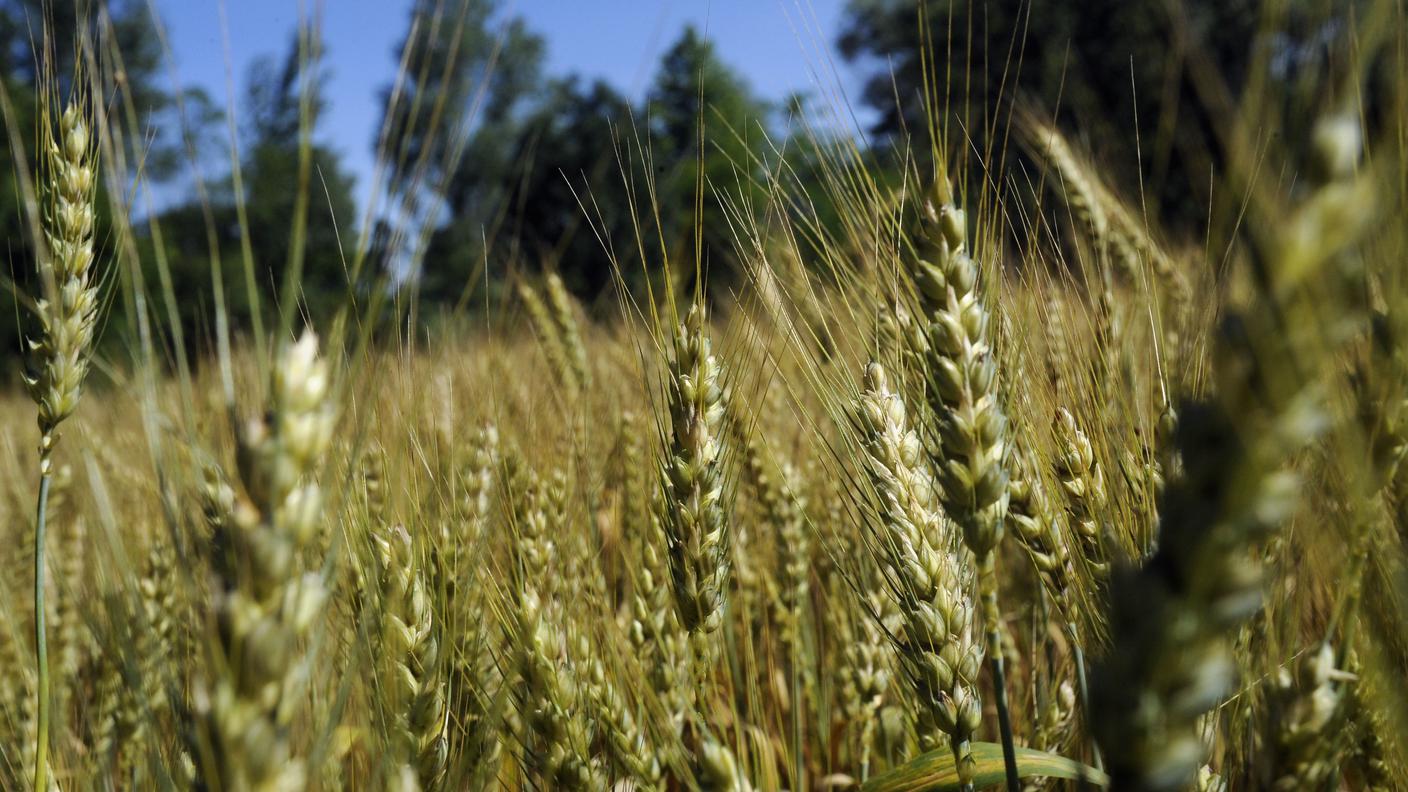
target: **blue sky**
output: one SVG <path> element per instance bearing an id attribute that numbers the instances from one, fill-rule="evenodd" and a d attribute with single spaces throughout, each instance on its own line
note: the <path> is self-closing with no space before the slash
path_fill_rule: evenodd
<path id="1" fill-rule="evenodd" d="M 835 104 L 837 80 L 854 97 L 853 79 L 832 48 L 843 10 L 844 0 L 520 0 L 506 3 L 506 12 L 520 15 L 547 41 L 549 74 L 577 72 L 589 78 L 602 77 L 635 100 L 643 96 L 658 60 L 686 23 L 693 23 L 713 38 L 724 60 L 747 77 L 756 94 L 774 100 L 794 90 L 807 90 Z M 329 73 L 324 87 L 331 106 L 320 137 L 340 151 L 357 178 L 361 198 L 373 163 L 372 143 L 380 113 L 377 94 L 394 76 L 394 50 L 404 31 L 411 0 L 323 0 L 323 30 Z M 181 83 L 203 86 L 225 107 L 227 71 L 234 76 L 236 102 L 241 98 L 248 65 L 262 55 L 282 55 L 305 0 L 157 0 L 174 54 L 176 72 Z M 222 9 L 229 25 L 228 52 L 221 26 Z"/>

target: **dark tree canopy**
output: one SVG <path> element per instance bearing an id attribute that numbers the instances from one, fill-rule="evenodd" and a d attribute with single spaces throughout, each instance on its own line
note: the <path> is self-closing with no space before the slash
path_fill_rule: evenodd
<path id="1" fill-rule="evenodd" d="M 111 0 L 106 5 L 108 25 L 100 25 L 96 15 L 80 16 L 74 4 L 39 0 L 0 0 L 0 79 L 11 102 L 18 139 L 13 139 L 5 132 L 4 162 L 0 164 L 0 233 L 3 237 L 3 270 L 0 274 L 0 360 L 17 363 L 23 352 L 23 338 L 30 320 L 23 297 L 35 295 L 37 288 L 30 230 L 26 218 L 16 157 L 21 159 L 34 177 L 38 147 L 39 111 L 38 94 L 47 84 L 40 55 L 46 31 L 51 42 L 49 70 L 59 99 L 69 97 L 80 40 L 94 44 L 93 58 L 104 73 L 85 80 L 86 90 L 102 92 L 99 98 L 109 107 L 130 99 L 140 121 L 157 133 L 144 143 L 143 176 L 148 182 L 168 180 L 180 160 L 180 137 L 167 131 L 172 103 L 165 86 L 159 42 L 148 4 L 142 0 Z M 101 242 L 110 238 L 111 208 L 100 199 L 95 238 Z M 121 89 L 109 83 L 113 52 L 120 53 L 123 75 Z M 6 365 L 0 380 L 13 379 L 22 369 L 21 365 Z"/>
<path id="2" fill-rule="evenodd" d="M 1080 130 L 1116 171 L 1134 174 L 1140 158 L 1135 139 L 1143 146 L 1144 184 L 1171 205 L 1186 205 L 1188 196 L 1206 192 L 1207 169 L 1221 157 L 1214 112 L 1194 81 L 1193 68 L 1208 67 L 1235 92 L 1242 84 L 1258 47 L 1273 45 L 1257 34 L 1261 27 L 1260 4 L 1252 0 L 1195 0 L 1173 9 L 1161 0 L 1094 0 L 1078 3 L 1009 0 L 969 3 L 952 0 L 850 0 L 837 44 L 845 57 L 869 70 L 862 100 L 879 114 L 871 133 L 880 144 L 904 143 L 904 134 L 916 136 L 914 150 L 922 155 L 927 134 L 922 57 L 925 41 L 930 41 L 936 84 L 949 87 L 936 103 L 949 111 L 941 121 L 953 135 L 971 136 L 980 151 L 1006 134 L 1012 100 L 1021 95 L 1057 117 L 1063 128 Z M 1132 191 L 1139 182 L 1120 186 Z"/>
<path id="3" fill-rule="evenodd" d="M 283 287 L 290 253 L 297 196 L 305 191 L 308 196 L 306 236 L 298 295 L 279 295 L 284 301 L 298 296 L 315 317 L 326 317 L 348 291 L 344 260 L 356 221 L 352 177 L 343 171 L 338 155 L 315 139 L 311 147 L 311 169 L 308 184 L 300 184 L 300 134 L 316 135 L 324 105 L 319 74 L 324 53 L 314 38 L 295 35 L 277 70 L 267 60 L 256 64 L 251 71 L 248 106 L 251 113 L 252 144 L 246 166 L 248 173 L 247 211 L 257 271 L 267 272 L 274 289 Z"/>
<path id="4" fill-rule="evenodd" d="M 196 198 L 164 209 L 158 218 L 172 278 L 181 297 L 179 306 L 190 353 L 198 353 L 212 336 L 214 290 L 211 280 L 211 256 L 219 256 L 229 320 L 236 332 L 248 326 L 253 306 L 245 275 L 236 202 L 243 200 L 260 310 L 269 319 L 279 306 L 304 314 L 320 325 L 328 321 L 349 293 L 348 273 L 358 218 L 354 198 L 354 179 L 343 167 L 338 153 L 318 140 L 320 118 L 325 107 L 320 87 L 323 52 L 314 37 L 293 33 L 285 52 L 277 58 L 265 57 L 252 64 L 247 75 L 241 138 L 243 194 L 236 195 L 230 174 L 208 186 L 206 207 Z M 302 262 L 294 293 L 284 293 L 299 193 L 307 192 L 307 209 Z M 300 144 L 305 133 L 310 136 L 308 183 L 301 184 Z M 207 215 L 214 225 L 216 251 L 212 251 L 206 231 Z M 150 266 L 151 256 L 143 255 L 144 266 Z"/>
<path id="5" fill-rule="evenodd" d="M 754 190 L 768 108 L 753 97 L 741 78 L 723 65 L 711 44 L 689 27 L 664 55 L 643 108 L 633 108 L 627 99 L 602 82 L 587 84 L 576 78 L 541 79 L 542 42 L 514 18 L 496 26 L 486 3 L 465 6 L 466 29 L 459 38 L 495 42 L 494 68 L 483 84 L 484 62 L 473 57 L 444 70 L 454 46 L 444 40 L 448 26 L 426 41 L 434 52 L 409 59 L 439 64 L 462 116 L 479 103 L 461 160 L 448 174 L 440 198 L 443 215 L 427 249 L 418 284 L 425 299 L 453 303 L 465 292 L 468 279 L 486 260 L 498 274 L 513 269 L 555 268 L 578 294 L 590 300 L 614 281 L 612 256 L 629 285 L 641 275 L 636 232 L 638 224 L 657 267 L 660 238 L 677 268 L 692 266 L 695 219 L 703 220 L 705 254 L 715 268 L 728 268 L 734 242 L 713 191 Z M 434 144 L 415 131 L 408 105 L 392 115 L 392 128 L 409 128 L 412 140 L 394 146 L 408 155 Z M 660 222 L 643 187 L 647 159 L 653 168 Z M 695 218 L 696 188 L 702 184 L 706 192 L 702 218 Z M 431 22 L 412 15 L 417 31 L 430 30 Z M 408 182 L 392 189 L 404 194 L 414 186 Z M 424 84 L 411 90 L 415 95 L 430 92 Z"/>
<path id="6" fill-rule="evenodd" d="M 761 190 L 758 179 L 759 162 L 765 155 L 764 136 L 769 108 L 753 96 L 743 79 L 718 57 L 715 46 L 690 25 L 663 57 L 647 100 L 651 151 L 661 197 L 664 239 L 679 265 L 693 266 L 691 247 L 697 222 L 702 227 L 704 256 L 711 269 L 732 269 L 735 242 L 717 195 L 758 195 Z M 705 194 L 700 218 L 694 214 L 695 195 L 702 186 Z M 726 283 L 729 278 L 720 276 L 718 283 Z"/>
<path id="7" fill-rule="evenodd" d="M 514 121 L 526 98 L 538 90 L 545 47 L 543 40 L 517 18 L 500 25 L 494 20 L 498 4 L 492 0 L 417 0 L 411 8 L 407 32 L 392 54 L 399 66 L 404 57 L 404 68 L 396 80 L 382 89 L 383 119 L 373 144 L 391 165 L 390 192 L 405 199 L 418 199 L 416 192 L 438 192 L 441 184 L 461 177 L 460 172 L 476 152 L 466 152 L 456 164 L 454 154 L 457 139 L 450 131 L 463 124 L 473 124 L 480 129 L 497 129 Z M 458 213 L 466 207 L 450 207 Z"/>
<path id="8" fill-rule="evenodd" d="M 617 253 L 630 254 L 630 209 L 624 197 L 616 151 L 618 127 L 628 122 L 630 107 L 626 99 L 600 80 L 585 87 L 575 76 L 550 82 L 535 108 L 522 119 L 505 155 L 506 171 L 493 173 L 496 183 L 467 168 L 456 182 L 456 198 L 487 192 L 503 196 L 499 226 L 506 245 L 534 265 L 549 263 L 562 270 L 570 288 L 584 294 L 596 294 L 611 281 L 611 261 L 595 231 L 600 229 Z M 464 283 L 445 283 L 441 272 L 427 266 L 425 294 L 455 297 Z M 474 214 L 456 215 L 436 239 L 447 245 L 473 232 L 464 220 Z"/>

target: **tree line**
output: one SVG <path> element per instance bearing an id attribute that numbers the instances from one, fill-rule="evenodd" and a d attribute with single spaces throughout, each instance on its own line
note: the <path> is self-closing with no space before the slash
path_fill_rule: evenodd
<path id="1" fill-rule="evenodd" d="M 309 31 L 291 32 L 284 50 L 251 66 L 238 112 L 239 156 L 231 160 L 223 111 L 200 90 L 163 88 L 166 69 L 145 0 L 108 0 L 103 14 L 81 14 L 41 0 L 0 0 L 0 78 L 11 103 L 14 157 L 32 156 L 42 75 L 35 72 L 35 34 L 47 13 L 53 45 L 70 60 L 81 30 L 122 54 L 122 91 L 145 131 L 139 177 L 165 197 L 133 224 L 144 282 L 168 288 L 189 355 L 212 344 L 216 276 L 236 333 L 258 312 L 294 309 L 316 321 L 352 297 L 393 289 L 414 293 L 426 316 L 474 310 L 512 292 L 512 279 L 550 267 L 590 306 L 618 284 L 641 289 L 648 267 L 669 260 L 686 275 L 702 255 L 713 288 L 730 288 L 736 245 L 726 208 L 765 202 L 767 175 L 781 151 L 796 152 L 789 166 L 805 183 L 820 166 L 816 137 L 794 121 L 807 110 L 803 96 L 772 104 L 759 98 L 699 31 L 687 26 L 665 52 L 639 105 L 605 82 L 546 72 L 547 43 L 521 18 L 506 17 L 497 0 L 413 0 L 401 45 L 388 55 L 388 73 L 399 72 L 380 91 L 385 117 L 371 141 L 384 171 L 366 229 L 353 176 L 326 140 L 323 44 Z M 1012 0 L 849 0 L 835 44 L 864 81 L 860 101 L 877 120 L 856 145 L 897 172 L 928 147 L 922 140 L 936 98 L 989 167 L 1006 154 L 1013 106 L 1034 105 L 1094 137 L 1103 156 L 1139 165 L 1129 191 L 1152 185 L 1148 199 L 1189 206 L 1219 154 L 1215 104 L 1203 100 L 1192 64 L 1217 68 L 1221 79 L 1235 86 L 1257 54 L 1258 3 L 1195 1 L 1173 10 L 1160 0 L 1095 0 L 1082 4 Z M 18 164 L 8 161 L 0 172 L 0 228 L 6 239 L 0 354 L 18 361 L 28 320 L 23 295 L 35 293 Z M 354 281 L 350 257 L 364 234 L 368 254 Z M 303 243 L 299 276 L 286 289 L 295 241 Z M 963 87 L 925 101 L 928 83 Z M 300 197 L 306 199 L 306 226 L 294 228 Z M 198 191 L 189 176 L 193 164 L 207 175 Z M 816 205 L 822 223 L 840 209 Z M 1310 41 L 1316 30 L 1289 31 Z"/>

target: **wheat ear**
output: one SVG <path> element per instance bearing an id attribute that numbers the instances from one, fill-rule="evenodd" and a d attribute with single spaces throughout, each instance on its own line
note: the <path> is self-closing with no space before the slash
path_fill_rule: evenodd
<path id="1" fill-rule="evenodd" d="M 430 596 L 409 535 L 404 527 L 397 525 L 387 534 L 375 537 L 382 566 L 382 611 L 384 631 L 383 645 L 391 672 L 386 689 L 394 704 L 393 735 L 401 766 L 411 768 L 421 790 L 435 789 L 445 769 L 448 746 L 445 731 L 447 708 L 441 664 L 440 637 Z"/>
<path id="2" fill-rule="evenodd" d="M 963 540 L 974 556 L 978 574 L 988 658 L 992 671 L 1009 792 L 1017 792 L 1019 785 L 1006 696 L 1005 670 L 1001 644 L 995 550 L 1003 536 L 1008 503 L 1008 426 L 999 395 L 997 361 L 993 353 L 989 313 L 978 292 L 978 264 L 968 255 L 965 213 L 954 204 L 951 186 L 942 178 L 935 182 L 934 194 L 922 206 L 922 232 L 912 264 L 927 325 L 927 397 L 935 419 L 933 452 L 937 479 L 946 513 L 961 528 Z"/>
<path id="3" fill-rule="evenodd" d="M 1273 676 L 1267 723 L 1276 772 L 1269 788 L 1277 792 L 1311 789 L 1327 789 L 1338 776 L 1343 740 L 1344 724 L 1348 714 L 1345 697 L 1338 684 L 1349 676 L 1335 669 L 1335 653 L 1332 643 L 1324 642 L 1316 649 L 1307 652 L 1298 659 L 1292 668 L 1282 668 Z"/>
<path id="4" fill-rule="evenodd" d="M 1108 576 L 1109 569 L 1102 517 L 1107 501 L 1104 474 L 1094 455 L 1093 446 L 1070 412 L 1061 408 L 1058 420 L 1060 451 L 1056 461 L 1056 468 L 1066 503 L 1067 516 L 1080 541 L 1085 563 L 1098 580 Z"/>
<path id="5" fill-rule="evenodd" d="M 529 319 L 538 337 L 549 366 L 564 384 L 571 395 L 575 396 L 580 390 L 580 382 L 577 377 L 572 355 L 552 314 L 537 290 L 525 282 L 519 282 L 518 295 L 529 315 Z"/>
<path id="6" fill-rule="evenodd" d="M 322 612 L 327 593 L 322 577 L 303 565 L 316 544 L 322 516 L 321 492 L 312 475 L 330 446 L 335 414 L 329 398 L 330 375 L 327 363 L 319 357 L 316 336 L 310 333 L 285 348 L 273 369 L 272 408 L 268 418 L 249 422 L 241 437 L 239 463 L 242 492 L 216 488 L 230 512 L 218 521 L 215 608 L 219 628 L 214 639 L 213 678 L 197 695 L 197 711 L 202 714 L 210 744 L 209 764 L 224 791 L 301 787 L 306 775 L 303 761 L 294 755 L 289 728 L 303 696 L 301 690 L 307 677 L 301 644 Z"/>
<path id="7" fill-rule="evenodd" d="M 981 724 L 981 699 L 976 685 L 984 648 L 973 636 L 973 604 L 965 590 L 934 495 L 935 485 L 925 461 L 921 441 L 908 426 L 903 400 L 890 390 L 882 366 L 873 362 L 866 370 L 860 413 L 867 469 L 881 502 L 880 522 L 874 542 L 882 549 L 891 591 L 901 616 L 901 628 L 891 633 L 902 668 L 919 701 L 924 723 L 948 736 L 961 782 L 971 786 L 975 767 L 970 741 Z"/>
<path id="8" fill-rule="evenodd" d="M 1326 281 L 1341 275 L 1332 264 L 1357 240 L 1352 232 L 1326 241 L 1319 234 L 1330 224 L 1373 212 L 1343 181 L 1325 184 L 1274 234 L 1278 244 L 1265 264 L 1266 279 L 1256 301 L 1225 320 L 1213 349 L 1217 395 L 1180 409 L 1177 430 L 1182 471 L 1169 481 L 1160 504 L 1160 544 L 1155 554 L 1138 571 L 1126 571 L 1111 584 L 1111 649 L 1092 677 L 1094 721 L 1111 772 L 1112 788 L 1146 791 L 1182 788 L 1195 780 L 1207 751 L 1197 720 L 1233 690 L 1236 672 L 1228 634 L 1261 609 L 1262 570 L 1254 550 L 1274 535 L 1296 512 L 1301 485 L 1289 462 L 1325 428 L 1321 375 L 1334 366 L 1319 358 L 1324 340 L 1311 335 L 1320 325 L 1286 320 L 1355 310 L 1342 300 L 1325 307 Z M 1350 178 L 1356 151 L 1348 155 L 1352 167 L 1336 174 L 1337 180 Z"/>
<path id="9" fill-rule="evenodd" d="M 592 384 L 586 350 L 582 338 L 571 298 L 561 278 L 555 271 L 547 276 L 545 284 L 551 316 L 571 370 L 579 387 L 584 389 Z"/>
<path id="10" fill-rule="evenodd" d="M 45 534 L 53 455 L 59 425 L 76 409 L 88 369 L 99 303 L 97 283 L 93 275 L 97 150 L 81 95 L 76 95 L 62 114 L 57 132 L 43 103 L 42 145 L 47 166 L 42 224 L 44 247 L 38 258 L 46 295 L 36 303 L 41 332 L 29 342 L 32 368 L 24 380 L 38 408 L 40 485 L 37 505 L 34 558 L 34 589 L 37 684 L 37 725 L 34 778 L 36 790 L 48 788 L 48 748 L 50 713 L 50 680 L 45 623 Z"/>
<path id="11" fill-rule="evenodd" d="M 529 762 L 540 776 L 554 788 L 577 790 L 604 790 L 607 782 L 592 752 L 592 731 L 582 709 L 584 691 L 564 653 L 573 638 L 557 625 L 566 612 L 555 592 L 562 590 L 553 580 L 561 573 L 554 567 L 559 557 L 557 540 L 566 531 L 559 495 L 546 486 L 524 465 L 516 473 L 523 479 L 517 517 L 519 525 L 513 607 L 509 629 L 519 675 L 518 708 L 523 721 L 538 744 L 527 746 Z"/>
<path id="12" fill-rule="evenodd" d="M 720 365 L 712 353 L 702 309 L 695 305 L 676 334 L 666 382 L 669 416 L 667 457 L 662 467 L 663 518 L 672 586 L 681 623 L 689 633 L 711 633 L 721 625 L 730 558 L 727 516 L 722 504 L 724 488 L 722 451 L 724 410 Z"/>

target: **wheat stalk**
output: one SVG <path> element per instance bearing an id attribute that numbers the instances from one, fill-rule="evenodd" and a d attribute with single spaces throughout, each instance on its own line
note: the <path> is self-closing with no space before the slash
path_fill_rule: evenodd
<path id="1" fill-rule="evenodd" d="M 604 664 L 597 656 L 588 661 L 587 682 L 587 696 L 599 724 L 608 752 L 637 790 L 663 790 L 664 776 L 659 751 L 652 745 L 618 689 L 612 682 Z"/>
<path id="2" fill-rule="evenodd" d="M 960 527 L 964 543 L 973 554 L 978 572 L 988 659 L 992 668 L 1009 792 L 1017 792 L 1018 783 L 1006 697 L 994 552 L 1003 536 L 1008 504 L 1008 428 L 998 391 L 998 367 L 991 345 L 990 316 L 978 293 L 978 266 L 968 254 L 965 213 L 954 204 L 949 183 L 943 177 L 935 182 L 934 195 L 922 205 L 922 236 L 911 266 L 927 322 L 926 393 L 935 421 L 932 454 L 945 512 Z"/>
<path id="3" fill-rule="evenodd" d="M 1217 395 L 1180 409 L 1178 433 L 1182 473 L 1169 482 L 1160 505 L 1160 546 L 1141 570 L 1125 572 L 1112 588 L 1111 632 L 1115 644 L 1093 678 L 1092 695 L 1097 732 L 1111 766 L 1112 783 L 1123 790 L 1168 790 L 1192 783 L 1207 752 L 1196 721 L 1232 690 L 1235 670 L 1227 635 L 1261 607 L 1261 568 L 1251 550 L 1275 534 L 1296 512 L 1301 483 L 1287 462 L 1325 429 L 1322 384 L 1324 340 L 1312 335 L 1315 325 L 1286 324 L 1288 317 L 1319 315 L 1307 306 L 1324 301 L 1324 280 L 1337 278 L 1336 253 L 1354 242 L 1354 235 L 1320 239 L 1317 235 L 1349 210 L 1366 211 L 1343 182 L 1333 180 L 1319 188 L 1292 217 L 1271 260 L 1257 301 L 1224 323 L 1214 354 Z M 1351 313 L 1353 306 L 1336 300 L 1335 309 Z"/>
<path id="4" fill-rule="evenodd" d="M 578 387 L 582 390 L 591 385 L 591 380 L 586 351 L 573 307 L 573 302 L 560 276 L 555 272 L 550 272 L 545 281 L 552 321 Z"/>
<path id="5" fill-rule="evenodd" d="M 49 783 L 50 679 L 45 621 L 45 532 L 54 447 L 58 439 L 57 428 L 76 408 L 88 370 L 99 303 L 97 281 L 93 274 L 97 152 L 82 93 L 74 94 L 55 131 L 47 101 L 41 102 L 41 145 L 45 158 L 45 192 L 42 222 L 44 249 L 38 256 L 46 295 L 37 301 L 36 314 L 40 324 L 39 334 L 29 342 L 32 367 L 24 379 L 38 410 L 40 483 L 34 548 L 36 659 L 38 668 L 37 728 L 34 777 L 36 789 L 46 789 Z M 82 74 L 75 74 L 74 85 L 82 84 Z"/>
<path id="6" fill-rule="evenodd" d="M 382 594 L 383 644 L 389 676 L 386 689 L 395 712 L 391 726 L 399 768 L 410 768 L 421 790 L 436 789 L 444 772 L 448 748 L 444 730 L 447 717 L 446 696 L 441 671 L 440 636 L 426 582 L 417 564 L 410 536 L 404 527 L 397 525 L 388 534 L 375 536 L 382 567 Z"/>
<path id="7" fill-rule="evenodd" d="M 835 629 L 843 658 L 837 669 L 839 694 L 842 712 L 850 729 L 859 730 L 856 736 L 859 747 L 859 773 L 862 783 L 869 778 L 871 758 L 880 712 L 885 703 L 890 684 L 892 656 L 888 651 L 886 638 L 876 620 L 865 616 L 848 618 L 843 608 L 833 605 L 831 612 L 838 623 Z M 884 614 L 894 609 L 894 603 L 878 590 L 868 594 L 869 606 Z M 845 593 L 837 589 L 832 594 L 838 603 Z M 883 614 L 879 622 L 886 621 Z"/>
<path id="8" fill-rule="evenodd" d="M 1347 707 L 1338 683 L 1346 676 L 1335 668 L 1335 653 L 1332 644 L 1324 641 L 1317 650 L 1307 651 L 1291 668 L 1281 667 L 1273 678 L 1266 723 L 1273 752 L 1272 766 L 1277 770 L 1269 788 L 1281 792 L 1312 789 L 1328 789 L 1338 779 Z"/>
<path id="9" fill-rule="evenodd" d="M 673 355 L 669 362 L 666 385 L 669 415 L 667 457 L 661 469 L 663 517 L 672 587 L 681 623 L 689 633 L 711 633 L 720 627 L 730 560 L 728 521 L 722 502 L 724 491 L 722 446 L 724 410 L 720 366 L 712 352 L 702 309 L 695 305 L 675 334 Z"/>
<path id="10" fill-rule="evenodd" d="M 1104 578 L 1109 572 L 1105 542 L 1105 530 L 1101 520 L 1107 505 L 1107 497 L 1103 472 L 1094 455 L 1093 447 L 1084 432 L 1079 428 L 1073 415 L 1063 407 L 1058 414 L 1058 436 L 1061 450 L 1056 459 L 1056 468 L 1066 503 L 1067 516 L 1080 541 L 1083 552 L 1082 560 L 1097 578 Z"/>
<path id="11" fill-rule="evenodd" d="M 902 398 L 890 391 L 883 368 L 874 362 L 867 367 L 860 414 L 867 468 L 881 501 L 881 521 L 874 543 L 883 550 L 891 592 L 901 615 L 901 628 L 891 633 L 901 665 L 917 697 L 925 725 L 948 735 L 961 781 L 971 786 L 975 764 L 970 743 L 981 722 L 981 702 L 976 683 L 984 648 L 973 637 L 973 603 L 964 588 L 950 540 L 934 498 L 935 483 L 923 459 L 920 438 L 908 427 Z"/>
<path id="12" fill-rule="evenodd" d="M 1126 205 L 1114 195 L 1089 164 L 1076 154 L 1060 131 L 1053 126 L 1030 117 L 1025 122 L 1039 150 L 1060 177 L 1065 195 L 1077 219 L 1085 225 L 1091 238 L 1099 248 L 1112 254 L 1115 263 L 1135 282 L 1142 282 L 1143 267 L 1147 266 L 1158 279 L 1170 301 L 1169 319 L 1175 329 L 1186 313 L 1192 297 L 1192 290 L 1187 276 L 1170 255 L 1155 241 Z"/>
<path id="13" fill-rule="evenodd" d="M 213 596 L 218 627 L 211 666 L 217 672 L 198 693 L 197 706 L 209 737 L 208 768 L 226 791 L 296 788 L 305 784 L 306 768 L 296 754 L 288 731 L 300 704 L 307 673 L 300 645 L 320 615 L 327 591 L 319 573 L 304 571 L 304 558 L 316 542 L 322 517 L 321 491 L 311 475 L 331 444 L 335 414 L 329 401 L 330 377 L 327 363 L 319 358 L 316 336 L 306 332 L 300 340 L 286 347 L 273 370 L 270 418 L 249 422 L 241 438 L 239 468 L 243 493 L 217 488 L 216 503 L 228 504 L 230 511 L 218 520 L 221 530 L 216 536 L 218 586 Z"/>
<path id="14" fill-rule="evenodd" d="M 645 668 L 650 687 L 663 707 L 666 727 L 673 744 L 660 747 L 663 765 L 669 766 L 672 754 L 681 744 L 686 721 L 693 711 L 696 693 L 687 669 L 690 648 L 687 635 L 682 628 L 673 605 L 673 595 L 668 582 L 669 568 L 662 549 L 665 544 L 662 520 L 654 515 L 663 507 L 656 506 L 639 541 L 640 563 L 634 576 L 628 637 Z"/>
<path id="15" fill-rule="evenodd" d="M 574 395 L 580 390 L 580 385 L 573 362 L 574 355 L 569 349 L 557 322 L 539 293 L 526 282 L 519 282 L 518 295 L 528 313 L 530 321 L 537 335 L 545 356 L 551 369 L 568 390 L 569 394 Z"/>
<path id="16" fill-rule="evenodd" d="M 514 472 L 522 495 L 516 510 L 519 534 L 516 546 L 516 575 L 509 635 L 519 679 L 517 694 L 518 711 L 535 744 L 524 743 L 529 763 L 546 782 L 563 789 L 604 790 L 607 783 L 592 750 L 592 729 L 585 718 L 583 688 L 566 656 L 575 640 L 558 625 L 567 612 L 555 593 L 561 589 L 556 566 L 559 559 L 557 538 L 562 536 L 567 525 L 562 511 L 563 485 L 546 486 L 525 466 Z"/>

